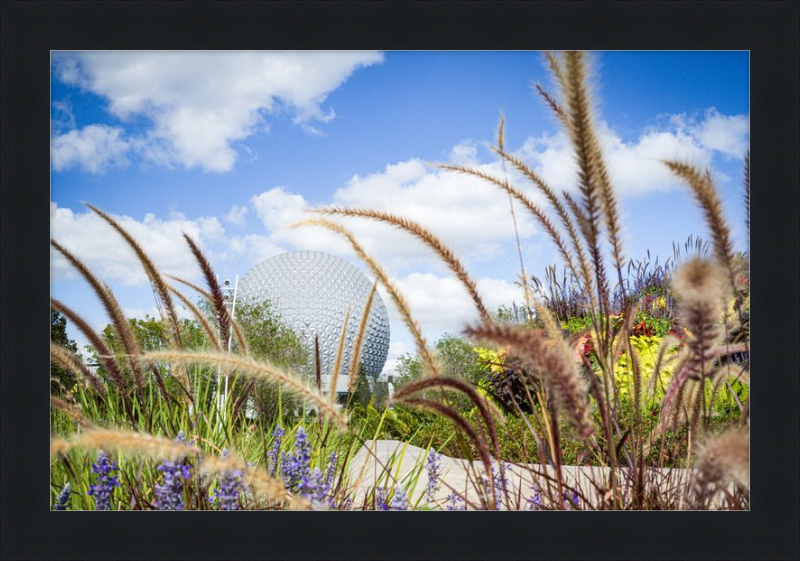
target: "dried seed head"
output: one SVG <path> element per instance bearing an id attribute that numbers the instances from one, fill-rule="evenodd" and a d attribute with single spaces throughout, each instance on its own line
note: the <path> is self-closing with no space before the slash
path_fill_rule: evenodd
<path id="1" fill-rule="evenodd" d="M 695 258 L 682 265 L 676 272 L 673 281 L 673 287 L 678 297 L 683 301 L 689 303 L 704 302 L 721 304 L 727 292 L 728 281 L 724 269 L 712 261 Z"/>
<path id="2" fill-rule="evenodd" d="M 713 493 L 713 486 L 723 482 L 730 477 L 736 482 L 748 487 L 750 483 L 750 444 L 749 431 L 737 428 L 728 431 L 706 442 L 699 450 L 696 464 L 697 474 L 694 486 L 695 494 L 695 507 L 703 508 L 707 500 Z"/>

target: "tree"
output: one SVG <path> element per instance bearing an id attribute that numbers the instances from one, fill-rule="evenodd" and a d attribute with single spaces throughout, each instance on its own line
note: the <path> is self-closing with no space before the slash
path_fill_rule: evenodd
<path id="1" fill-rule="evenodd" d="M 127 321 L 142 352 L 162 350 L 169 348 L 168 327 L 160 318 L 154 318 L 148 314 L 142 319 L 130 317 Z M 133 380 L 128 359 L 124 356 L 127 352 L 113 324 L 108 324 L 103 329 L 100 334 L 110 351 L 116 355 L 119 368 L 128 378 L 129 384 L 133 384 Z M 196 320 L 182 319 L 179 323 L 181 342 L 185 350 L 193 350 L 204 349 L 208 347 L 205 334 L 202 328 Z M 198 366 L 192 366 L 192 371 L 214 388 L 216 383 L 216 369 Z M 168 375 L 172 367 L 166 364 L 160 364 L 159 368 L 168 391 L 181 392 Z M 97 355 L 96 350 L 90 349 L 89 351 L 95 363 L 99 363 L 97 373 L 102 377 L 107 377 L 108 373 Z M 148 378 L 147 371 L 144 378 Z"/>
<path id="2" fill-rule="evenodd" d="M 350 397 L 350 404 L 352 405 L 357 403 L 361 405 L 361 407 L 366 408 L 372 399 L 372 389 L 367 376 L 362 365 L 359 369 L 354 386 L 353 391 Z"/>
<path id="3" fill-rule="evenodd" d="M 437 341 L 435 348 L 442 367 L 442 375 L 450 377 L 457 377 L 476 384 L 483 375 L 483 370 L 478 361 L 478 355 L 472 343 L 465 338 L 452 334 L 446 334 Z"/>
<path id="4" fill-rule="evenodd" d="M 478 361 L 478 355 L 472 343 L 465 338 L 452 334 L 445 334 L 435 343 L 435 353 L 441 367 L 441 375 L 460 378 L 473 383 L 477 383 L 483 375 L 483 370 Z M 418 356 L 406 353 L 399 358 L 396 367 L 395 384 L 398 388 L 424 376 L 425 372 L 421 361 Z"/>
<path id="5" fill-rule="evenodd" d="M 65 317 L 57 311 L 51 309 L 51 341 L 69 350 L 70 352 L 79 357 L 78 348 L 76 343 L 68 337 L 66 331 L 67 321 Z M 58 393 L 61 384 L 66 388 L 71 388 L 76 382 L 75 374 L 57 364 L 56 362 L 51 360 L 51 378 L 59 381 L 51 381 L 51 392 Z"/>
<path id="6" fill-rule="evenodd" d="M 479 357 L 471 342 L 464 338 L 453 334 L 445 334 L 435 343 L 435 353 L 443 376 L 458 378 L 477 385 L 485 373 L 479 362 Z M 399 358 L 396 366 L 395 385 L 397 389 L 411 382 L 427 375 L 422 362 L 417 355 L 405 354 Z M 461 394 L 452 393 L 449 398 L 451 404 L 460 409 L 465 410 L 471 407 L 469 400 Z M 423 394 L 432 399 L 438 399 L 442 394 L 437 390 L 429 390 Z"/>
<path id="7" fill-rule="evenodd" d="M 241 326 L 249 346 L 251 356 L 259 360 L 267 360 L 273 364 L 291 372 L 299 373 L 310 371 L 312 364 L 308 350 L 300 336 L 282 321 L 280 315 L 274 311 L 269 302 L 236 304 L 236 318 Z M 260 382 L 254 385 L 254 406 L 260 417 L 265 420 L 270 421 L 278 415 L 279 405 L 282 412 L 288 412 L 303 408 L 298 398 L 283 393 L 275 383 Z"/>
<path id="8" fill-rule="evenodd" d="M 236 311 L 236 319 L 242 327 L 250 349 L 250 354 L 257 359 L 267 359 L 278 367 L 299 369 L 310 365 L 308 351 L 299 335 L 283 322 L 279 314 L 274 311 L 269 302 L 237 304 Z"/>

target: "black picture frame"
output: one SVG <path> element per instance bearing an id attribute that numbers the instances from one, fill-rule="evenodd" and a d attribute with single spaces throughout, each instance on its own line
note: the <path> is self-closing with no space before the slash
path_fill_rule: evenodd
<path id="1" fill-rule="evenodd" d="M 379 2 L 125 1 L 2 1 L 0 68 L 0 213 L 0 335 L 0 429 L 0 558 L 7 559 L 796 559 L 800 557 L 800 455 L 799 300 L 800 178 L 799 174 L 800 3 L 767 1 L 704 1 Z M 239 513 L 228 515 L 201 513 L 56 513 L 48 511 L 49 451 L 46 309 L 49 286 L 49 54 L 51 50 L 108 49 L 368 49 L 392 50 L 526 50 L 579 48 L 593 50 L 750 50 L 751 56 L 752 243 L 752 318 L 757 390 L 752 399 L 752 508 L 751 512 L 541 513 Z"/>

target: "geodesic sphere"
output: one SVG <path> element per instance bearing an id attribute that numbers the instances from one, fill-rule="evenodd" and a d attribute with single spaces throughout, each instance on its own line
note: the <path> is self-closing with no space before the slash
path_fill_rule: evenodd
<path id="1" fill-rule="evenodd" d="M 347 327 L 344 351 L 337 391 L 345 391 L 353 348 L 366 303 L 373 284 L 366 275 L 353 265 L 336 256 L 316 251 L 298 251 L 276 255 L 254 266 L 239 282 L 237 298 L 244 302 L 268 302 L 273 310 L 281 316 L 281 320 L 303 338 L 313 363 L 314 337 L 318 334 L 324 387 L 328 387 L 328 378 L 332 374 L 340 336 L 348 306 L 350 311 Z M 377 377 L 383 368 L 388 355 L 390 336 L 389 318 L 380 294 L 375 293 L 362 346 L 361 359 L 366 375 Z"/>

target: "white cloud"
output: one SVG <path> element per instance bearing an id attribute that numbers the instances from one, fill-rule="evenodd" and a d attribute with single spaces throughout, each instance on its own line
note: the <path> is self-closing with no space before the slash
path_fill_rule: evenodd
<path id="1" fill-rule="evenodd" d="M 470 323 L 477 321 L 479 317 L 476 307 L 462 283 L 453 276 L 440 276 L 430 273 L 413 273 L 395 279 L 400 291 L 407 301 L 413 315 L 420 325 L 424 333 L 433 334 L 446 332 L 459 333 Z M 501 279 L 483 278 L 477 280 L 478 292 L 488 310 L 496 310 L 499 305 L 522 301 L 522 290 L 512 283 Z M 406 330 L 398 311 L 382 287 L 380 292 L 390 314 L 393 329 Z"/>
<path id="2" fill-rule="evenodd" d="M 302 195 L 290 193 L 283 187 L 276 187 L 251 198 L 251 203 L 267 230 L 273 232 L 281 229 L 303 218 L 307 203 Z"/>
<path id="3" fill-rule="evenodd" d="M 474 142 L 464 141 L 453 147 L 450 152 L 450 158 L 451 162 L 457 165 L 466 165 L 470 166 L 476 164 L 478 160 L 478 152 L 477 147 Z"/>
<path id="4" fill-rule="evenodd" d="M 411 218 L 438 236 L 458 253 L 475 260 L 491 256 L 500 244 L 514 238 L 514 230 L 510 220 L 508 198 L 501 190 L 483 180 L 460 174 L 426 168 L 420 160 L 411 160 L 387 166 L 384 171 L 363 177 L 355 176 L 342 188 L 335 191 L 333 203 L 344 206 L 376 209 Z M 430 255 L 430 250 L 407 235 L 387 226 L 370 223 L 360 228 L 361 233 L 374 238 L 364 244 L 375 251 L 409 258 Z M 534 234 L 534 224 L 527 214 L 518 215 L 520 235 L 524 238 Z M 485 172 L 502 177 L 497 163 L 474 166 Z"/>
<path id="5" fill-rule="evenodd" d="M 59 208 L 56 203 L 51 202 L 50 219 L 51 236 L 82 260 L 102 279 L 119 281 L 124 285 L 142 286 L 147 284 L 147 277 L 133 251 L 121 237 L 101 218 L 92 212 L 76 213 L 68 208 Z M 217 218 L 207 217 L 191 220 L 179 214 L 174 214 L 166 221 L 148 213 L 141 221 L 128 216 L 112 215 L 134 238 L 161 271 L 192 279 L 199 279 L 200 272 L 197 264 L 183 237 L 184 231 L 203 247 L 210 240 L 219 240 L 225 236 Z M 74 271 L 62 256 L 51 249 L 51 276 L 56 280 L 75 276 Z"/>
<path id="6" fill-rule="evenodd" d="M 290 226 L 312 216 L 307 213 L 310 206 L 303 196 L 286 190 L 284 187 L 275 187 L 251 198 L 252 205 L 269 235 L 265 239 L 275 247 L 284 246 L 291 246 L 298 249 L 325 251 L 341 255 L 349 253 L 347 243 L 335 235 L 317 228 L 306 227 L 296 228 Z"/>
<path id="7" fill-rule="evenodd" d="M 72 129 L 76 127 L 76 121 L 71 103 L 66 100 L 57 100 L 52 103 L 54 111 L 51 120 L 51 129 Z"/>
<path id="8" fill-rule="evenodd" d="M 131 142 L 125 139 L 123 129 L 119 127 L 112 127 L 104 125 L 89 125 L 81 129 L 73 129 L 63 134 L 55 135 L 51 140 L 51 162 L 53 167 L 57 172 L 76 167 L 90 173 L 104 173 L 108 168 L 127 165 L 129 163 L 126 154 L 132 146 Z"/>
<path id="9" fill-rule="evenodd" d="M 397 360 L 406 353 L 412 353 L 416 351 L 403 341 L 392 341 L 389 346 L 389 350 L 386 362 L 383 371 L 381 372 L 380 379 L 385 381 L 387 376 L 394 375 L 396 372 Z"/>
<path id="10" fill-rule="evenodd" d="M 690 162 L 703 167 L 711 167 L 715 152 L 727 157 L 743 157 L 749 143 L 749 115 L 723 116 L 713 108 L 706 111 L 704 120 L 698 122 L 683 115 L 671 116 L 668 128 L 646 130 L 634 141 L 626 142 L 604 122 L 598 125 L 598 137 L 607 161 L 609 174 L 618 193 L 622 196 L 634 196 L 653 191 L 665 191 L 680 185 L 660 161 L 664 159 L 676 159 Z M 558 190 L 574 191 L 577 187 L 577 168 L 569 140 L 564 133 L 528 138 L 516 154 L 541 175 L 544 180 Z"/>
<path id="11" fill-rule="evenodd" d="M 224 218 L 228 223 L 233 224 L 239 226 L 243 226 L 245 223 L 245 218 L 248 211 L 248 207 L 244 206 L 233 205 L 228 213 Z"/>
<path id="12" fill-rule="evenodd" d="M 247 235 L 232 238 L 229 243 L 230 250 L 237 256 L 243 256 L 249 264 L 255 264 L 287 250 L 272 241 L 268 236 L 258 235 Z"/>
<path id="13" fill-rule="evenodd" d="M 674 117 L 673 122 L 681 128 L 685 128 L 698 139 L 703 146 L 709 149 L 717 151 L 728 157 L 744 158 L 749 146 L 749 138 L 750 118 L 749 114 L 728 116 L 720 114 L 718 110 L 712 107 L 705 112 L 705 119 L 700 123 L 682 116 Z"/>
<path id="14" fill-rule="evenodd" d="M 187 168 L 198 167 L 206 171 L 223 172 L 233 169 L 238 155 L 232 144 L 243 140 L 265 127 L 264 116 L 281 111 L 291 111 L 295 123 L 314 131 L 313 123 L 327 123 L 336 116 L 332 109 L 322 109 L 327 95 L 343 84 L 356 69 L 381 62 L 384 58 L 377 52 L 297 52 L 88 52 L 63 54 L 54 58 L 55 75 L 64 83 L 80 87 L 108 99 L 108 112 L 124 121 L 142 116 L 152 122 L 152 127 L 142 140 L 144 157 L 159 165 L 178 164 Z"/>
<path id="15" fill-rule="evenodd" d="M 376 209 L 411 218 L 434 233 L 467 261 L 476 261 L 493 257 L 500 244 L 514 238 L 507 196 L 496 187 L 482 180 L 453 173 L 430 169 L 417 159 L 389 165 L 382 171 L 363 177 L 355 176 L 334 193 L 331 204 L 345 207 Z M 347 255 L 353 252 L 339 235 L 317 227 L 289 228 L 293 224 L 315 215 L 306 212 L 312 207 L 303 196 L 289 191 L 284 187 L 276 187 L 253 197 L 251 202 L 273 243 L 298 249 L 318 250 Z M 360 218 L 342 218 L 338 216 L 331 218 L 349 228 L 366 250 L 391 269 L 425 266 L 443 269 L 441 264 L 428 247 L 408 234 L 388 225 Z M 533 223 L 527 214 L 519 213 L 517 217 L 522 238 L 530 237 L 534 231 Z M 489 173 L 499 175 L 498 164 L 476 165 Z"/>

